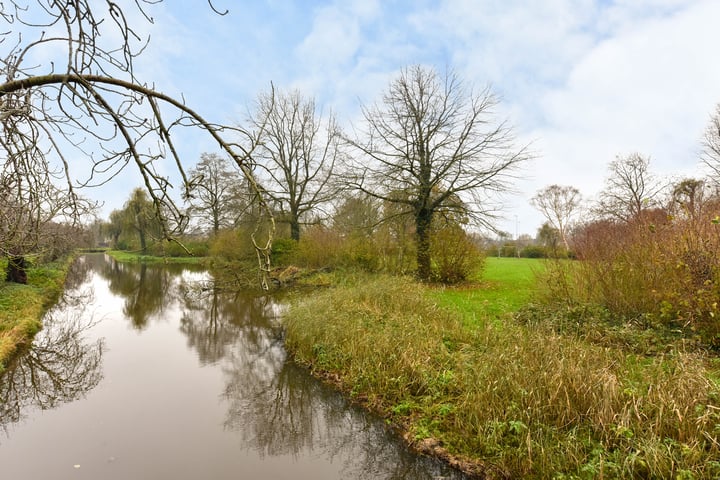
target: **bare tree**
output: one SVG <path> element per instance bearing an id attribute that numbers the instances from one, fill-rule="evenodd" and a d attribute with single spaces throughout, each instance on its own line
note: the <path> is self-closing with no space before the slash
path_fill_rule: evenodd
<path id="1" fill-rule="evenodd" d="M 47 253 L 49 259 L 61 250 L 61 242 L 67 251 L 73 249 L 72 240 L 78 240 L 77 235 L 67 236 L 68 230 L 79 228 L 77 222 L 73 221 L 93 211 L 95 204 L 75 195 L 68 196 L 66 191 L 55 186 L 51 175 L 47 172 L 37 172 L 21 174 L 11 171 L 6 163 L 0 173 L 0 254 L 8 258 L 5 280 L 23 284 L 27 282 L 25 255 L 30 252 Z M 67 228 L 61 228 L 58 222 L 69 221 Z"/>
<path id="2" fill-rule="evenodd" d="M 335 118 L 330 114 L 325 122 L 317 110 L 314 99 L 306 99 L 297 91 L 273 95 L 263 94 L 259 96 L 256 114 L 252 121 L 257 126 L 265 125 L 261 146 L 258 150 L 258 165 L 267 174 L 266 191 L 290 226 L 291 239 L 300 240 L 300 229 L 303 219 L 333 197 L 333 192 L 330 188 L 330 181 L 339 152 L 339 133 Z"/>
<path id="3" fill-rule="evenodd" d="M 703 146 L 704 146 L 703 159 L 704 163 L 713 171 L 716 177 L 720 177 L 720 104 L 718 104 L 714 113 L 711 117 L 710 121 L 705 131 Z"/>
<path id="4" fill-rule="evenodd" d="M 531 199 L 531 203 L 543 214 L 552 227 L 554 227 L 558 232 L 566 250 L 569 250 L 568 233 L 568 229 L 573 217 L 579 210 L 581 206 L 581 194 L 577 188 L 570 186 L 550 185 L 538 191 L 536 195 Z"/>
<path id="5" fill-rule="evenodd" d="M 82 209 L 77 203 L 76 188 L 101 185 L 109 181 L 130 163 L 137 168 L 154 205 L 164 218 L 174 220 L 165 224 L 163 235 L 171 239 L 175 233 L 169 225 L 182 227 L 185 223 L 183 212 L 173 203 L 170 180 L 157 172 L 156 165 L 167 156 L 172 160 L 186 194 L 191 187 L 174 140 L 186 128 L 200 128 L 208 133 L 254 187 L 260 202 L 266 205 L 249 166 L 249 159 L 257 142 L 258 133 L 211 123 L 181 101 L 164 94 L 137 77 L 133 65 L 150 40 L 139 35 L 140 27 L 129 19 L 138 17 L 152 23 L 149 9 L 162 0 L 136 0 L 121 7 L 113 0 L 71 0 L 63 2 L 44 0 L 10 0 L 0 4 L 0 44 L 4 49 L 0 56 L 0 122 L 3 130 L 0 140 L 0 155 L 3 159 L 5 175 L 14 178 L 28 177 L 29 191 L 35 192 L 47 173 L 62 179 L 65 196 L 71 204 L 67 213 L 75 218 Z M 270 234 L 266 241 L 256 241 L 258 257 L 263 271 L 269 270 Z M 71 166 L 77 159 L 88 159 L 90 164 L 84 177 L 79 178 Z M 37 205 L 40 197 L 22 196 L 22 201 Z M 272 217 L 268 208 L 264 208 L 265 217 L 272 225 Z M 235 140 L 226 140 L 230 134 Z"/>
<path id="6" fill-rule="evenodd" d="M 397 78 L 392 81 L 379 104 L 363 107 L 365 125 L 356 137 L 347 139 L 358 154 L 353 164 L 349 165 L 346 180 L 350 187 L 398 206 L 414 220 L 418 276 L 425 281 L 431 277 L 431 259 L 430 236 L 433 217 L 442 209 L 462 209 L 462 213 L 481 225 L 491 227 L 499 211 L 491 196 L 508 190 L 516 168 L 529 157 L 527 149 L 515 147 L 512 133 L 506 122 L 495 122 L 493 108 L 498 102 L 488 87 L 476 93 L 465 86 L 454 73 L 449 72 L 442 76 L 432 69 L 422 66 L 412 66 L 402 70 Z M 454 197 L 460 198 L 461 202 L 448 202 Z M 406 195 L 396 195 L 401 190 Z"/>
<path id="7" fill-rule="evenodd" d="M 624 157 L 619 156 L 609 164 L 610 174 L 605 183 L 605 187 L 601 193 L 595 209 L 598 216 L 627 222 L 637 218 L 643 210 L 659 206 L 659 198 L 666 186 L 650 172 L 649 167 L 650 159 L 638 153 L 634 153 Z"/>
<path id="8" fill-rule="evenodd" d="M 200 216 L 203 224 L 208 226 L 215 236 L 222 228 L 229 228 L 237 224 L 241 215 L 248 206 L 249 200 L 244 193 L 245 183 L 236 170 L 232 169 L 228 159 L 214 153 L 203 153 L 196 167 L 189 172 L 193 187 L 189 201 L 192 211 Z"/>

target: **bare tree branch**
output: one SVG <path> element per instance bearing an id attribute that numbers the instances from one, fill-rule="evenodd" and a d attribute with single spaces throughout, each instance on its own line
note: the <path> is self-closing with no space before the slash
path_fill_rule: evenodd
<path id="1" fill-rule="evenodd" d="M 5 49 L 0 56 L 0 72 L 5 79 L 0 85 L 0 121 L 3 127 L 0 155 L 3 159 L 3 173 L 11 178 L 30 177 L 15 198 L 18 202 L 42 204 L 40 185 L 51 177 L 55 186 L 67 192 L 70 199 L 78 199 L 74 189 L 101 185 L 111 180 L 130 163 L 141 173 L 144 185 L 163 220 L 163 235 L 170 239 L 188 222 L 185 213 L 174 203 L 171 180 L 160 174 L 159 163 L 169 156 L 180 179 L 183 196 L 191 189 L 175 140 L 185 127 L 204 130 L 217 142 L 220 149 L 231 158 L 254 192 L 263 211 L 262 220 L 272 225 L 262 230 L 270 233 L 263 239 L 253 236 L 262 273 L 268 271 L 274 221 L 263 191 L 253 176 L 251 158 L 265 124 L 264 119 L 258 119 L 256 132 L 211 123 L 180 100 L 175 99 L 140 81 L 134 73 L 134 61 L 146 48 L 150 38 L 143 38 L 137 18 L 153 24 L 150 8 L 162 0 L 134 0 L 134 6 L 121 7 L 112 0 L 70 0 L 63 2 L 44 0 L 11 0 L 0 4 L 0 20 L 7 25 L 0 32 L 0 43 Z M 76 163 L 85 159 L 91 163 L 84 179 L 78 179 Z M 50 60 L 34 53 L 41 50 L 56 53 Z M 208 0 L 209 7 L 221 16 L 228 12 L 219 10 Z M 77 201 L 68 211 L 81 211 Z M 28 206 L 28 215 L 39 208 Z M 267 289 L 266 274 L 262 284 Z"/>
<path id="2" fill-rule="evenodd" d="M 510 189 L 513 173 L 530 155 L 526 147 L 515 148 L 513 133 L 506 123 L 494 121 L 494 108 L 498 102 L 487 87 L 478 93 L 467 89 L 454 73 L 448 72 L 443 76 L 422 66 L 413 66 L 403 70 L 390 85 L 379 104 L 362 108 L 366 127 L 356 138 L 346 138 L 358 154 L 353 163 L 347 166 L 345 181 L 349 187 L 384 201 L 402 205 L 415 220 L 419 277 L 426 279 L 430 276 L 429 229 L 433 217 L 443 208 L 456 209 L 479 224 L 491 228 L 497 216 L 492 196 Z"/>
<path id="3" fill-rule="evenodd" d="M 619 156 L 609 164 L 610 175 L 606 180 L 606 184 L 595 207 L 595 212 L 601 217 L 627 222 L 637 218 L 643 210 L 653 208 L 659 205 L 659 197 L 667 186 L 654 176 L 649 169 L 650 159 L 638 153 L 634 153 L 624 157 Z"/>
<path id="4" fill-rule="evenodd" d="M 716 180 L 720 181 L 720 104 L 718 104 L 706 128 L 703 143 L 704 148 L 703 157 L 703 162 L 711 169 L 715 176 Z"/>

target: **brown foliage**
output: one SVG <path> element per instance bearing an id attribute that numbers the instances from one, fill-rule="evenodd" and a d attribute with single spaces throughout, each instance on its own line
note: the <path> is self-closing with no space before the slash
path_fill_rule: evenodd
<path id="1" fill-rule="evenodd" d="M 602 304 L 614 313 L 630 318 L 642 316 L 653 321 L 669 325 L 689 327 L 702 333 L 706 340 L 716 342 L 715 338 L 720 332 L 717 320 L 720 295 L 720 202 L 715 200 L 706 202 L 691 215 L 678 211 L 671 214 L 661 209 L 647 210 L 630 222 L 602 220 L 587 224 L 577 231 L 574 237 L 574 246 L 580 261 L 574 271 L 574 295 L 583 301 Z"/>

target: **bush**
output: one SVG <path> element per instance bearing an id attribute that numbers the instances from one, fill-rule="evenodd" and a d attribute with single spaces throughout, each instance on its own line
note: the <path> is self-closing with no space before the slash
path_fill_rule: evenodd
<path id="1" fill-rule="evenodd" d="M 431 240 L 431 257 L 433 261 L 433 274 L 434 280 L 448 284 L 457 283 L 467 280 L 469 276 L 477 272 L 482 268 L 485 258 L 481 251 L 461 227 L 457 225 L 447 225 L 432 232 Z"/>
<path id="2" fill-rule="evenodd" d="M 297 262 L 309 268 L 316 268 L 339 267 L 355 269 L 372 272 L 380 270 L 382 263 L 382 256 L 378 249 L 377 245 L 373 239 L 364 235 L 355 235 L 343 236 L 333 229 L 319 225 L 315 225 L 305 231 L 298 244 L 295 257 Z"/>
<path id="3" fill-rule="evenodd" d="M 219 232 L 217 236 L 211 240 L 209 248 L 209 254 L 227 261 L 240 261 L 254 258 L 255 252 L 251 239 L 250 233 L 244 229 L 228 230 Z"/>
<path id="4" fill-rule="evenodd" d="M 340 254 L 339 262 L 341 266 L 353 268 L 368 272 L 376 272 L 380 270 L 382 262 L 377 246 L 373 240 L 367 237 L 357 236 L 345 240 L 342 244 Z"/>
<path id="5" fill-rule="evenodd" d="M 712 212 L 716 210 L 709 205 L 706 210 L 690 215 L 671 216 L 660 210 L 646 212 L 632 222 L 599 221 L 584 226 L 575 236 L 575 250 L 580 260 L 570 268 L 547 269 L 549 276 L 546 282 L 551 297 L 564 299 L 572 303 L 594 303 L 608 308 L 613 314 L 627 319 L 640 318 L 669 327 L 686 327 L 701 334 L 705 342 L 720 345 L 720 332 L 718 302 L 720 295 L 720 223 Z"/>
<path id="6" fill-rule="evenodd" d="M 336 265 L 339 257 L 342 243 L 342 239 L 339 234 L 332 230 L 321 225 L 313 225 L 304 231 L 297 246 L 297 261 L 305 266 L 309 268 L 323 268 Z"/>
<path id="7" fill-rule="evenodd" d="M 290 238 L 277 238 L 273 240 L 272 249 L 272 253 L 271 260 L 274 265 L 283 265 L 293 263 L 297 255 L 298 247 L 298 242 Z"/>
<path id="8" fill-rule="evenodd" d="M 520 251 L 520 256 L 526 258 L 547 258 L 547 253 L 545 248 L 541 246 L 536 246 L 530 245 L 532 246 L 527 246 Z"/>

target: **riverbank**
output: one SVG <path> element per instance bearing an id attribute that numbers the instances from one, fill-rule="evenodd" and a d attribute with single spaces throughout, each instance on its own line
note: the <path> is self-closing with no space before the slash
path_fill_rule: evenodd
<path id="1" fill-rule="evenodd" d="M 31 265 L 28 271 L 28 285 L 3 282 L 0 286 L 0 374 L 4 371 L 6 365 L 19 348 L 30 343 L 35 335 L 42 327 L 42 316 L 58 299 L 62 292 L 65 279 L 73 259 L 35 266 Z M 0 260 L 0 271 L 4 272 L 6 260 Z"/>
<path id="2" fill-rule="evenodd" d="M 384 416 L 417 450 L 444 458 L 466 472 L 491 478 L 718 478 L 720 469 L 718 361 L 681 343 L 672 344 L 655 354 L 593 341 L 597 333 L 560 332 L 553 312 L 529 309 L 521 315 L 498 315 L 487 298 L 469 288 L 442 292 L 405 278 L 374 276 L 351 279 L 341 285 L 297 297 L 287 316 L 287 346 L 295 359 L 345 392 L 349 397 Z M 512 280 L 507 282 L 508 291 L 517 291 Z M 590 331 L 598 325 L 585 325 Z"/>
<path id="3" fill-rule="evenodd" d="M 204 264 L 208 261 L 208 257 L 200 256 L 159 256 L 143 254 L 140 252 L 134 252 L 119 250 L 107 250 L 104 252 L 120 262 L 133 263 L 147 263 L 151 264 L 156 263 L 161 263 L 166 264 L 170 263 L 181 264 Z"/>

